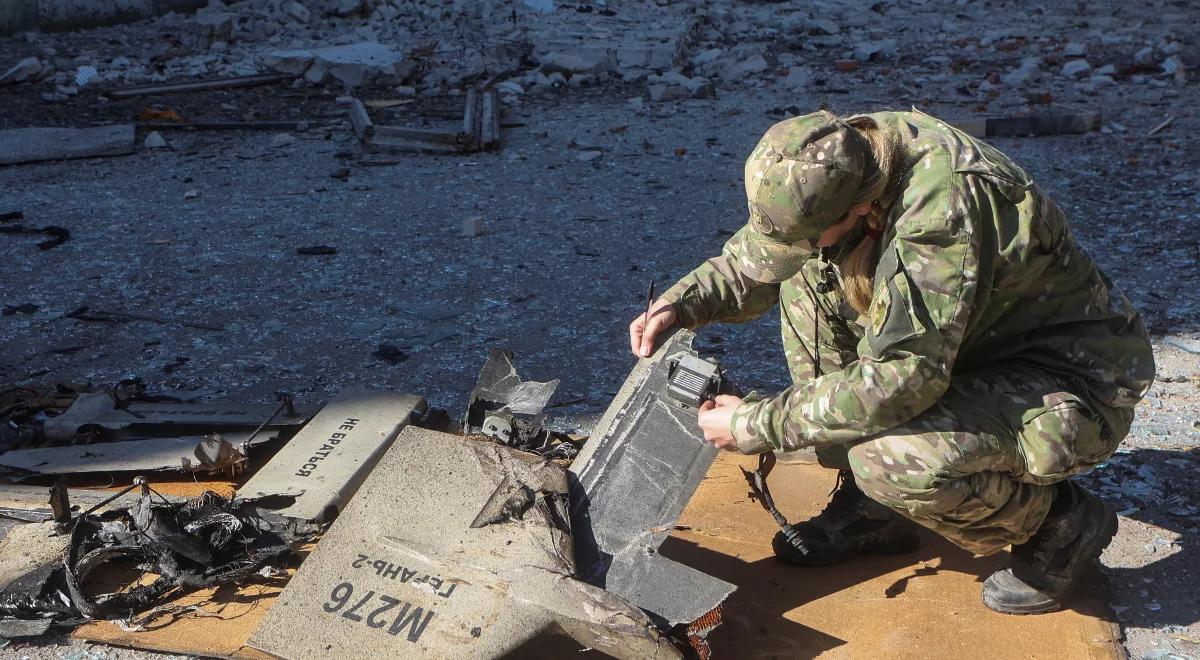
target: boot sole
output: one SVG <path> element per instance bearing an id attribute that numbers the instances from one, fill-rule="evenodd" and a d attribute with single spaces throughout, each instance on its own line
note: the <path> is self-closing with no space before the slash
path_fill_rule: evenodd
<path id="1" fill-rule="evenodd" d="M 1043 603 L 1026 605 L 1001 605 L 984 594 L 983 601 L 988 608 L 999 613 L 1014 615 L 1025 615 L 1049 613 L 1062 609 L 1062 601 L 1072 594 L 1078 587 L 1079 580 L 1086 572 L 1099 564 L 1099 555 L 1110 542 L 1117 532 L 1118 524 L 1117 517 L 1101 500 L 1099 503 L 1104 513 L 1104 523 L 1100 531 L 1089 540 L 1086 546 L 1087 554 L 1095 554 L 1096 558 L 1081 570 L 1070 589 L 1061 594 L 1056 598 Z"/>

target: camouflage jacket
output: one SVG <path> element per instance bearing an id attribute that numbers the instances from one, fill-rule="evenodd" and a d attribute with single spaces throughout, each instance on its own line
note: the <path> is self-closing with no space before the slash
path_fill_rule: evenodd
<path id="1" fill-rule="evenodd" d="M 747 418 L 748 429 L 738 437 L 739 449 L 748 452 L 850 442 L 888 430 L 911 419 L 937 402 L 954 377 L 1015 360 L 1059 375 L 1067 388 L 1088 402 L 1118 440 L 1127 433 L 1133 407 L 1152 382 L 1154 370 L 1152 351 L 1139 315 L 1075 242 L 1063 213 L 1015 163 L 995 149 L 927 115 L 917 112 L 879 112 L 872 117 L 901 140 L 906 158 L 905 170 L 881 245 L 871 306 L 858 323 L 865 329 L 857 347 L 858 359 L 842 369 L 796 384 L 774 398 L 742 405 L 734 419 Z M 692 328 L 716 321 L 738 322 L 756 318 L 778 302 L 780 286 L 756 282 L 738 271 L 735 235 L 720 256 L 708 260 L 663 295 L 673 303 L 682 325 Z"/>

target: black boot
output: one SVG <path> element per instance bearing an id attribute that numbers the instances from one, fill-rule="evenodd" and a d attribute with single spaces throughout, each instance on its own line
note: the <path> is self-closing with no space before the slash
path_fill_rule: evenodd
<path id="1" fill-rule="evenodd" d="M 809 520 L 786 528 L 775 535 L 772 545 L 777 556 L 784 561 L 798 565 L 821 566 L 845 562 L 862 553 L 887 554 L 899 554 L 914 551 L 919 543 L 915 524 L 892 510 L 870 499 L 857 486 L 850 470 L 841 470 L 830 502 L 820 514 Z"/>
<path id="2" fill-rule="evenodd" d="M 982 593 L 985 604 L 994 611 L 1009 614 L 1037 614 L 1060 609 L 1063 600 L 1079 583 L 1088 570 L 1095 567 L 1102 551 L 1111 540 L 1117 530 L 1117 517 L 1096 496 L 1074 482 L 1065 481 L 1057 484 L 1056 500 L 1038 532 L 1026 543 L 1013 547 L 1011 560 L 1008 567 L 991 575 L 984 583 Z"/>

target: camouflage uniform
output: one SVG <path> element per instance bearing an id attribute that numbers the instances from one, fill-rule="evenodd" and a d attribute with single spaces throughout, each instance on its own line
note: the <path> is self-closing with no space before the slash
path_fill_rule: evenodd
<path id="1" fill-rule="evenodd" d="M 1111 454 L 1130 429 L 1133 408 L 1154 379 L 1153 357 L 1143 324 L 1129 303 L 1077 245 L 1060 210 L 1018 166 L 1000 152 L 916 110 L 870 115 L 901 142 L 905 172 L 882 239 L 870 308 L 860 317 L 843 299 L 837 267 L 816 249 L 798 272 L 781 282 L 771 276 L 772 260 L 746 258 L 771 224 L 754 218 L 727 243 L 721 255 L 704 263 L 666 293 L 684 327 L 751 320 L 779 302 L 784 345 L 795 385 L 773 398 L 741 405 L 735 413 L 733 427 L 739 450 L 748 453 L 816 447 L 824 465 L 851 468 L 863 492 L 969 550 L 985 554 L 1027 541 L 1043 521 L 1053 499 L 1051 484 L 1088 470 Z"/>

